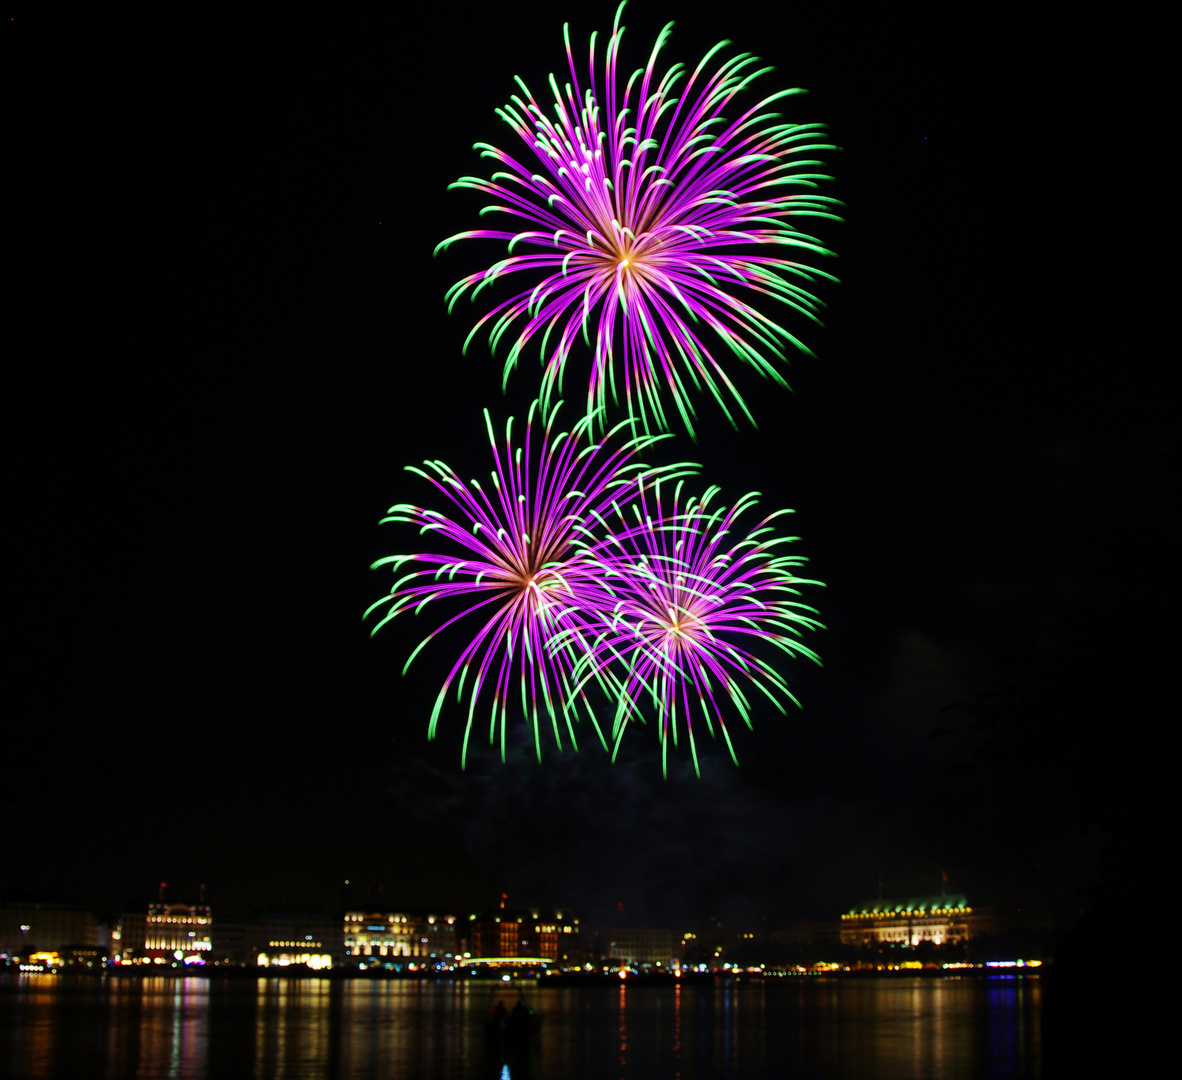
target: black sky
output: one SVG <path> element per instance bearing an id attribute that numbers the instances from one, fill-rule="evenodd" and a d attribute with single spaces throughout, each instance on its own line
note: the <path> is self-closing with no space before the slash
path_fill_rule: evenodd
<path id="1" fill-rule="evenodd" d="M 1104 544 L 1162 512 L 1171 411 L 1146 313 L 1164 288 L 1143 262 L 1126 262 L 1107 132 L 1137 147 L 1151 137 L 1137 85 L 1103 78 L 1152 28 L 1109 35 L 1048 12 L 1015 19 L 904 7 L 630 4 L 625 66 L 640 66 L 664 20 L 677 21 L 667 60 L 693 61 L 724 36 L 776 66 L 765 87 L 806 86 L 790 118 L 825 121 L 841 151 L 829 156 L 847 221 L 823 227 L 841 285 L 822 287 L 827 327 L 801 329 L 817 356 L 793 359 L 790 392 L 745 380 L 761 429 L 732 431 L 701 401 L 701 443 L 675 446 L 728 495 L 760 490 L 768 507 L 791 505 L 827 629 L 813 640 L 825 666 L 794 671 L 802 712 L 761 717 L 738 741 L 739 770 L 716 745 L 699 780 L 680 761 L 665 782 L 644 731 L 614 768 L 592 750 L 575 760 L 476 762 L 460 773 L 458 717 L 428 745 L 425 711 L 450 663 L 440 643 L 399 675 L 418 626 L 368 638 L 360 614 L 388 583 L 367 566 L 398 543 L 376 524 L 388 504 L 420 495 L 403 467 L 431 456 L 473 475 L 488 469 L 480 409 L 521 415 L 537 387 L 527 363 L 500 394 L 500 366 L 479 341 L 461 357 L 472 308 L 446 314 L 443 292 L 482 258 L 472 245 L 432 259 L 435 243 L 473 224 L 480 199 L 445 190 L 456 177 L 485 169 L 471 144 L 512 138 L 495 114 L 520 74 L 536 91 L 562 63 L 562 18 L 580 50 L 591 30 L 610 31 L 610 3 L 561 10 L 529 0 L 510 11 L 448 7 L 341 17 L 330 7 L 263 15 L 18 20 L 9 31 L 44 90 L 23 115 L 29 207 L 27 362 L 9 380 L 17 560 L 11 565 L 15 717 L 6 730 L 2 895 L 71 894 L 112 910 L 160 881 L 231 907 L 283 900 L 338 905 L 345 877 L 401 903 L 478 908 L 497 896 L 657 918 L 715 913 L 827 917 L 875 891 L 937 892 L 941 873 L 978 902 L 1068 907 L 1095 869 L 1060 780 L 953 768 L 973 749 L 966 735 L 931 739 L 945 705 L 977 694 L 1015 634 L 1052 620 L 1087 595 Z M 32 152 L 46 127 L 57 134 L 53 152 Z"/>

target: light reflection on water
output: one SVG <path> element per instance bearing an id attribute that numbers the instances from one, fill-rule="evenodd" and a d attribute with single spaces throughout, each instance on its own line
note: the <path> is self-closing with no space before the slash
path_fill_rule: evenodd
<path id="1" fill-rule="evenodd" d="M 260 1080 L 427 1080 L 544 1080 L 573 1077 L 591 1080 L 785 1080 L 864 1080 L 988 1080 L 1039 1075 L 1041 986 L 1038 980 L 921 979 L 787 980 L 737 986 L 525 986 L 525 1002 L 545 1018 L 540 1035 L 522 1052 L 507 1052 L 486 1037 L 485 1022 L 499 997 L 512 1009 L 518 986 L 473 982 L 188 977 L 98 978 L 36 975 L 0 976 L 0 1074 L 33 1078 L 95 1077 L 123 1080 L 256 1078 Z"/>

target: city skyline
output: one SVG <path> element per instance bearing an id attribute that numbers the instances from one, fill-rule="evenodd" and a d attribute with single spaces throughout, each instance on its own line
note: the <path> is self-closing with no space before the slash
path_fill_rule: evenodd
<path id="1" fill-rule="evenodd" d="M 795 921 L 791 926 L 768 925 L 766 921 L 735 925 L 714 918 L 657 925 L 627 919 L 622 911 L 611 925 L 587 925 L 573 910 L 511 905 L 503 894 L 499 903 L 475 912 L 397 906 L 378 896 L 370 904 L 346 904 L 332 912 L 308 904 L 271 904 L 245 913 L 167 896 L 164 882 L 152 903 L 125 905 L 118 914 L 103 918 L 84 905 L 11 901 L 0 904 L 0 966 L 38 964 L 139 969 L 220 967 L 303 968 L 311 971 L 380 969 L 428 975 L 500 962 L 590 971 L 612 961 L 631 966 L 656 964 L 658 968 L 784 965 L 841 966 L 889 963 L 914 968 L 917 954 L 925 964 L 994 960 L 1001 955 L 1036 959 L 1045 954 L 1063 929 L 1036 915 L 996 911 L 955 893 L 862 902 L 835 919 Z"/>

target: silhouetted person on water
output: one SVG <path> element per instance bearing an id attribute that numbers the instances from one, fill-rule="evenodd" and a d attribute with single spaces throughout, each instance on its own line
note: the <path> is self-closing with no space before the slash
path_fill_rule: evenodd
<path id="1" fill-rule="evenodd" d="M 507 1040 L 519 1045 L 525 1042 L 528 1038 L 530 1030 L 530 1013 L 523 1000 L 519 999 L 505 1025 L 505 1032 Z"/>

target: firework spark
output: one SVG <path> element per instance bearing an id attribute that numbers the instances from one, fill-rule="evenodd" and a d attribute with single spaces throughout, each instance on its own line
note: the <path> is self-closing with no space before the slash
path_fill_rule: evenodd
<path id="1" fill-rule="evenodd" d="M 622 87 L 618 69 L 623 3 L 617 11 L 601 75 L 597 74 L 594 33 L 591 38 L 588 87 L 581 88 L 567 26 L 564 30 L 570 80 L 562 89 L 552 74 L 553 119 L 518 78 L 519 94 L 499 113 L 534 155 L 520 160 L 482 142 L 475 147 L 503 167 L 488 180 L 465 176 L 451 187 L 475 189 L 497 200 L 483 210 L 506 213 L 525 225 L 516 231 L 484 229 L 461 232 L 440 244 L 436 252 L 463 238 L 508 241 L 508 257 L 457 282 L 448 293 L 449 311 L 466 292 L 474 298 L 499 277 L 517 274 L 539 279 L 480 318 L 464 345 L 488 324 L 492 349 L 523 318 L 504 364 L 506 382 L 528 341 L 541 335 L 543 405 L 562 390 L 563 373 L 577 336 L 594 348 L 586 410 L 605 415 L 608 393 L 647 429 L 670 430 L 661 394 L 667 391 L 691 436 L 694 414 L 689 391 L 708 391 L 733 423 L 730 399 L 754 422 L 730 378 L 700 334 L 707 326 L 738 359 L 784 385 L 779 367 L 788 346 L 809 351 L 797 337 L 745 300 L 771 297 L 815 322 L 820 303 L 807 287 L 818 277 L 833 278 L 797 259 L 831 255 L 817 239 L 797 229 L 796 222 L 817 217 L 834 219 L 836 200 L 817 194 L 822 164 L 810 155 L 835 148 L 822 141 L 820 125 L 782 123 L 775 103 L 802 90 L 776 92 L 727 120 L 722 113 L 768 69 L 750 54 L 735 55 L 709 74 L 706 68 L 727 42 L 715 46 L 692 72 L 677 64 L 658 77 L 656 63 L 673 24 L 664 27 L 647 62 Z"/>
<path id="2" fill-rule="evenodd" d="M 389 593 L 364 613 L 382 612 L 372 634 L 404 611 L 418 612 L 437 601 L 460 600 L 462 609 L 442 622 L 413 650 L 403 669 L 404 674 L 420 650 L 439 633 L 479 612 L 485 619 L 448 673 L 431 714 L 428 737 L 434 737 L 444 702 L 453 684 L 459 701 L 469 686 L 463 756 L 465 760 L 481 691 L 491 685 L 490 743 L 499 729 L 503 756 L 511 685 L 518 680 L 523 712 L 530 721 L 536 750 L 541 758 L 541 716 L 549 719 L 558 747 L 563 746 L 563 729 L 576 749 L 575 720 L 584 697 L 572 674 L 586 642 L 589 615 L 583 600 L 598 570 L 583 536 L 586 522 L 600 518 L 616 501 L 636 498 L 655 477 L 681 475 L 695 468 L 686 464 L 650 469 L 636 458 L 662 436 L 625 434 L 633 425 L 619 424 L 598 441 L 591 437 L 592 417 L 583 417 L 570 432 L 557 433 L 554 427 L 559 404 L 547 410 L 534 402 L 527 417 L 523 445 L 514 445 L 512 417 L 507 423 L 503 443 L 498 443 L 487 409 L 484 415 L 494 459 L 491 493 L 474 480 L 466 486 L 452 469 L 437 460 L 407 469 L 429 481 L 450 505 L 448 513 L 405 503 L 392 506 L 382 522 L 407 523 L 440 540 L 444 550 L 386 556 L 372 567 L 391 567 L 396 579 Z M 589 707 L 586 712 L 602 742 L 604 737 Z"/>
<path id="3" fill-rule="evenodd" d="M 735 756 L 724 713 L 729 710 L 751 727 L 751 705 L 745 691 L 759 690 L 784 714 L 786 700 L 798 704 L 785 679 L 767 658 L 777 649 L 791 657 L 819 658 L 799 640 L 802 631 L 821 628 L 814 609 L 799 602 L 799 586 L 820 584 L 796 575 L 805 558 L 784 551 L 797 537 L 776 536 L 777 519 L 791 511 L 772 512 L 750 532 L 742 531 L 737 519 L 757 503 L 758 494 L 746 495 L 732 507 L 713 505 L 720 489 L 710 488 L 702 498 L 682 500 L 681 481 L 666 506 L 659 481 L 626 507 L 617 507 L 614 521 L 600 521 L 604 537 L 595 548 L 605 589 L 592 606 L 611 611 L 607 630 L 600 633 L 578 665 L 583 677 L 610 678 L 618 705 L 612 734 L 617 748 L 627 723 L 650 709 L 657 721 L 664 765 L 670 742 L 676 747 L 682 726 L 698 769 L 694 722 L 700 715 L 709 734 L 721 732 L 733 760 Z"/>

